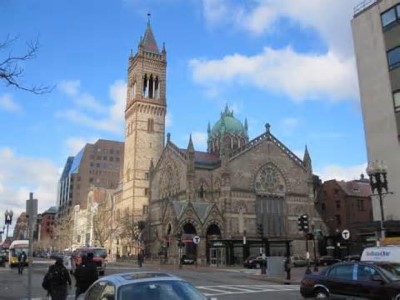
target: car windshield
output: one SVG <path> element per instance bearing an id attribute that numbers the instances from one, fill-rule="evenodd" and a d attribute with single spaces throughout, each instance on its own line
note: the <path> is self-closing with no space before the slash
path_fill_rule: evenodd
<path id="1" fill-rule="evenodd" d="M 386 264 L 379 264 L 379 266 L 384 274 L 391 280 L 393 281 L 400 280 L 400 264 L 392 263 L 388 263 Z"/>
<path id="2" fill-rule="evenodd" d="M 135 283 L 125 285 L 121 287 L 118 292 L 118 300 L 128 300 L 132 299 L 139 300 L 206 300 L 206 297 L 203 295 L 190 284 L 186 282 L 177 280 L 173 280 L 163 281 L 154 281 Z"/>
<path id="3" fill-rule="evenodd" d="M 104 259 L 107 255 L 106 249 L 94 249 L 93 254 L 94 252 L 94 256 L 99 257 L 104 257 Z"/>

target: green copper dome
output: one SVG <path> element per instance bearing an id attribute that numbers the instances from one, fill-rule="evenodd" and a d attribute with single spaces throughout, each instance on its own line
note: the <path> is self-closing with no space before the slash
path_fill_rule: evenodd
<path id="1" fill-rule="evenodd" d="M 229 111 L 228 106 L 226 106 L 225 111 L 221 113 L 220 121 L 219 119 L 212 128 L 210 135 L 211 138 L 220 136 L 224 133 L 240 135 L 247 137 L 247 124 L 243 125 L 240 121 L 233 116 L 233 111 Z"/>

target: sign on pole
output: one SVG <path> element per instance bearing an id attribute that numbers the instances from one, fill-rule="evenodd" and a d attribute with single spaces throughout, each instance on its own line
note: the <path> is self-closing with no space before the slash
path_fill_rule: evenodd
<path id="1" fill-rule="evenodd" d="M 198 236 L 194 236 L 193 239 L 193 241 L 196 245 L 200 243 L 200 237 Z"/>
<path id="2" fill-rule="evenodd" d="M 342 232 L 342 237 L 344 240 L 348 240 L 350 237 L 350 233 L 348 229 L 344 229 Z"/>

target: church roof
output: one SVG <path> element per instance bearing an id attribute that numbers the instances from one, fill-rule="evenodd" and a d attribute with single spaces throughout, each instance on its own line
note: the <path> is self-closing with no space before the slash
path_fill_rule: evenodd
<path id="1" fill-rule="evenodd" d="M 150 19 L 147 24 L 147 27 L 144 36 L 141 40 L 139 45 L 143 50 L 159 54 L 160 53 L 150 24 Z"/>
<path id="2" fill-rule="evenodd" d="M 234 112 L 229 110 L 228 106 L 226 106 L 225 111 L 221 113 L 221 115 L 220 119 L 216 122 L 211 131 L 211 137 L 218 137 L 224 133 L 227 133 L 240 134 L 247 137 L 247 131 L 245 127 L 239 120 L 234 117 L 233 113 Z"/>
<path id="3" fill-rule="evenodd" d="M 194 154 L 194 162 L 196 167 L 201 168 L 209 169 L 213 169 L 220 166 L 220 162 L 221 162 L 218 156 L 212 153 L 200 151 L 195 151 Z M 187 155 L 188 150 L 186 149 L 178 149 L 185 155 Z"/>

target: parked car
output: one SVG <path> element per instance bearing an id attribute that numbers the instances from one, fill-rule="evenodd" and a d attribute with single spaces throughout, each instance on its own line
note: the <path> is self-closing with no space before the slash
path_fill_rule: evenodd
<path id="1" fill-rule="evenodd" d="M 343 260 L 344 261 L 360 261 L 360 255 L 347 255 L 349 256 L 345 256 Z"/>
<path id="2" fill-rule="evenodd" d="M 195 259 L 196 258 L 185 255 L 183 255 L 181 259 L 181 263 L 187 265 L 191 265 L 195 263 Z"/>
<path id="3" fill-rule="evenodd" d="M 343 297 L 355 297 L 364 299 L 387 300 L 396 300 L 400 299 L 400 263 L 376 262 L 341 262 L 328 267 L 319 273 L 305 274 L 300 285 L 300 293 L 305 298 L 314 298 L 318 299 L 338 296 Z"/>
<path id="4" fill-rule="evenodd" d="M 292 256 L 291 259 L 291 261 L 294 267 L 302 267 L 307 266 L 307 261 L 306 257 L 300 256 Z M 312 262 L 310 259 L 310 264 L 311 266 Z"/>
<path id="5" fill-rule="evenodd" d="M 246 259 L 245 260 L 243 266 L 244 264 L 244 267 L 252 269 L 253 268 L 259 268 L 263 265 L 262 264 L 264 261 L 261 255 L 257 256 L 250 256 Z"/>
<path id="6" fill-rule="evenodd" d="M 333 264 L 340 262 L 342 260 L 333 257 L 331 256 L 325 255 L 327 256 L 321 256 L 319 259 L 319 265 L 324 266 L 332 265 Z"/>
<path id="7" fill-rule="evenodd" d="M 110 299 L 119 300 L 138 299 L 183 300 L 187 299 L 196 300 L 207 300 L 205 296 L 188 282 L 178 277 L 167 273 L 151 272 L 132 272 L 128 273 L 119 273 L 102 277 L 91 285 L 86 292 L 77 298 L 86 300 L 97 299 Z"/>

